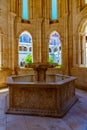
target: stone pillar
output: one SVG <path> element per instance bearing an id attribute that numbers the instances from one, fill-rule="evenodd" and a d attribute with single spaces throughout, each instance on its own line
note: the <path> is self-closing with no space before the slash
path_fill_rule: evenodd
<path id="1" fill-rule="evenodd" d="M 41 46 L 42 42 L 41 35 L 41 25 L 42 19 L 36 19 L 38 20 L 34 20 L 32 24 L 35 24 L 34 32 L 33 45 L 33 62 L 41 62 Z M 36 52 L 36 53 L 35 54 L 35 52 Z"/>
<path id="2" fill-rule="evenodd" d="M 3 64 L 2 65 L 3 61 L 2 62 L 3 59 L 3 43 L 2 38 L 3 36 L 0 32 L 0 68 L 2 68 Z"/>
<path id="3" fill-rule="evenodd" d="M 36 76 L 36 81 L 45 82 L 46 80 L 46 74 L 47 68 L 45 67 L 40 67 L 42 68 L 39 67 L 34 69 Z"/>
<path id="4" fill-rule="evenodd" d="M 15 23 L 15 15 L 16 17 L 15 13 L 11 12 L 9 14 L 8 27 L 8 34 L 9 48 L 9 68 L 11 68 L 14 72 L 15 62 L 15 30 L 16 32 Z"/>
<path id="5" fill-rule="evenodd" d="M 11 12 L 15 12 L 16 10 L 16 0 L 10 0 L 10 10 Z"/>
<path id="6" fill-rule="evenodd" d="M 47 49 L 48 45 L 46 44 L 49 44 L 45 42 L 47 42 L 46 37 L 46 30 L 47 32 L 46 27 L 48 24 L 48 19 L 46 17 L 46 13 L 47 7 L 46 9 L 47 4 L 46 6 L 46 0 L 43 0 L 42 5 L 43 3 L 42 10 L 42 17 L 43 17 L 41 25 L 41 42 L 42 40 L 41 47 L 41 62 L 48 62 L 48 49 L 47 51 L 48 47 Z"/>
<path id="7" fill-rule="evenodd" d="M 73 38 L 73 65 L 74 67 L 77 66 L 77 56 L 78 56 L 76 52 L 77 50 L 76 49 L 77 47 L 76 42 L 77 38 L 76 40 L 77 32 L 76 35 L 74 33 Z"/>
<path id="8" fill-rule="evenodd" d="M 4 34 L 0 33 L 0 68 L 3 69 L 8 68 L 8 52 L 7 45 L 8 47 L 7 42 L 7 36 Z"/>
<path id="9" fill-rule="evenodd" d="M 79 39 L 78 50 L 78 65 L 82 64 L 81 63 L 81 47 L 82 41 L 82 37 L 83 36 L 79 35 Z"/>
<path id="10" fill-rule="evenodd" d="M 7 41 L 7 35 L 3 34 L 0 34 L 0 67 L 1 69 L 5 69 L 8 68 L 8 45 L 7 43 L 8 39 Z"/>

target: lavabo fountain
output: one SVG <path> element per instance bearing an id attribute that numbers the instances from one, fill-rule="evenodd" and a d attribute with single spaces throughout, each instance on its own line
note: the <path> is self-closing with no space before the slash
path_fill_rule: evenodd
<path id="1" fill-rule="evenodd" d="M 75 94 L 75 77 L 63 75 L 61 74 L 46 74 L 47 69 L 50 68 L 57 66 L 55 65 L 57 64 L 45 63 L 33 63 L 29 64 L 24 65 L 28 68 L 33 68 L 35 72 L 35 74 L 33 75 L 28 74 L 18 75 L 11 76 L 7 78 L 7 84 L 9 88 L 9 107 L 7 111 L 7 113 L 18 114 L 37 115 L 42 116 L 46 116 L 61 117 L 66 113 L 77 100 L 77 98 Z"/>

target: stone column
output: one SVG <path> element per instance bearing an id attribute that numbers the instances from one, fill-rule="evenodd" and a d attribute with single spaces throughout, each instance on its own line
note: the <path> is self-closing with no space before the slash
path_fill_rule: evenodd
<path id="1" fill-rule="evenodd" d="M 77 52 L 78 50 L 75 49 L 77 48 L 76 41 L 77 41 L 76 36 L 78 36 L 74 34 L 73 37 L 73 65 L 74 67 L 77 66 L 77 55 L 78 57 Z M 77 33 L 76 32 L 76 34 L 77 34 Z"/>
<path id="2" fill-rule="evenodd" d="M 46 6 L 46 0 L 43 0 L 42 3 L 43 4 L 42 9 L 42 17 L 43 17 L 41 25 L 41 42 L 42 40 L 41 45 L 41 62 L 48 62 L 48 55 L 47 51 L 48 53 L 47 48 L 47 44 L 46 41 L 47 43 L 46 36 L 46 28 L 49 28 L 47 27 L 46 27 L 48 23 L 48 19 L 46 17 L 46 11 L 47 7 L 46 9 L 47 4 Z"/>
<path id="3" fill-rule="evenodd" d="M 41 35 L 41 23 L 42 19 L 36 19 L 38 20 L 34 20 L 32 24 L 35 24 L 34 28 L 34 32 L 33 45 L 33 62 L 41 62 L 41 46 L 42 42 Z M 35 53 L 36 52 L 38 53 Z"/>
<path id="4" fill-rule="evenodd" d="M 9 68 L 11 68 L 14 72 L 15 62 L 15 52 L 16 54 L 15 49 L 15 30 L 16 32 L 15 23 L 15 15 L 16 17 L 15 13 L 11 12 L 10 11 L 8 18 L 9 18 L 8 23 L 8 34 L 9 48 Z"/>
<path id="5" fill-rule="evenodd" d="M 16 0 L 10 0 L 10 10 L 11 12 L 15 12 L 16 10 Z"/>
<path id="6" fill-rule="evenodd" d="M 81 50 L 82 46 L 82 35 L 79 36 L 79 40 L 78 51 L 78 64 L 81 65 L 82 55 L 82 51 L 81 53 L 82 49 Z"/>
<path id="7" fill-rule="evenodd" d="M 2 59 L 3 61 L 3 40 L 2 42 L 3 35 L 4 34 L 0 33 L 0 68 L 4 67 L 3 66 L 2 62 L 3 63 Z"/>
<path id="8" fill-rule="evenodd" d="M 8 58 L 8 44 L 7 40 L 8 42 L 7 34 L 4 33 L 2 36 L 2 68 L 4 69 L 8 68 L 8 63 L 9 65 Z"/>
<path id="9" fill-rule="evenodd" d="M 34 69 L 36 76 L 36 81 L 45 82 L 46 80 L 46 73 L 47 69 L 44 65 L 44 67 L 38 67 Z"/>

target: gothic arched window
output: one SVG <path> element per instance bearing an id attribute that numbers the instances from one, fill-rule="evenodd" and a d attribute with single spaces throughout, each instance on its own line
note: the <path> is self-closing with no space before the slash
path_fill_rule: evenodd
<path id="1" fill-rule="evenodd" d="M 58 33 L 57 32 L 53 32 L 50 36 L 49 47 L 49 58 L 54 59 L 51 61 L 58 63 L 60 66 L 61 64 L 61 46 L 60 37 Z"/>
<path id="2" fill-rule="evenodd" d="M 79 65 L 82 66 L 87 66 L 87 25 L 84 26 L 86 27 L 82 27 L 83 29 L 81 33 L 80 31 L 80 38 L 79 41 L 80 39 L 79 48 Z"/>
<path id="3" fill-rule="evenodd" d="M 28 0 L 22 0 L 22 17 L 24 20 L 28 20 L 28 16 L 29 18 L 28 13 Z"/>
<path id="4" fill-rule="evenodd" d="M 25 61 L 26 63 L 25 58 L 28 57 L 28 55 L 32 57 L 32 49 L 30 51 L 30 48 L 32 48 L 32 37 L 33 36 L 29 35 L 31 34 L 26 31 L 25 31 L 20 35 L 19 40 L 19 50 L 18 48 L 19 52 L 18 51 L 19 55 L 19 59 L 18 63 L 19 61 L 19 66 L 22 67 L 24 67 Z"/>

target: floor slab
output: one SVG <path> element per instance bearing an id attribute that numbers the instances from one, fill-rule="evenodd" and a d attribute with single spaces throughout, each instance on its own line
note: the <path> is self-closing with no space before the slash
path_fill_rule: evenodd
<path id="1" fill-rule="evenodd" d="M 63 118 L 57 118 L 43 117 L 33 116 L 29 116 L 17 115 L 5 114 L 6 106 L 6 96 L 8 93 L 7 91 L 5 94 L 5 92 L 0 93 L 0 130 L 87 130 L 87 92 L 80 90 L 76 89 L 76 95 L 77 95 L 79 100 L 77 102 L 69 111 Z"/>

